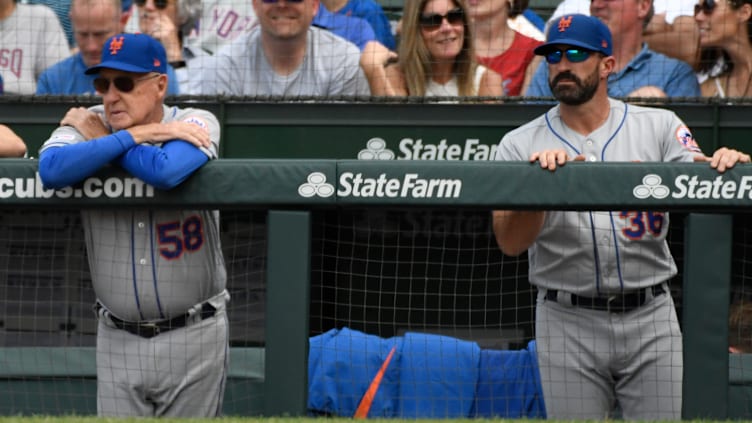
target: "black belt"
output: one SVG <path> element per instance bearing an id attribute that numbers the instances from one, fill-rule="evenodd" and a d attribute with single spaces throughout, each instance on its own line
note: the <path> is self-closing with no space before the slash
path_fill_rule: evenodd
<path id="1" fill-rule="evenodd" d="M 652 297 L 656 297 L 666 292 L 662 283 L 654 286 L 623 294 L 617 294 L 607 297 L 585 297 L 572 294 L 567 294 L 571 299 L 571 305 L 596 310 L 624 313 L 631 311 L 645 304 L 648 297 L 648 291 L 652 292 Z M 545 298 L 550 301 L 558 302 L 558 290 L 547 290 Z"/>
<path id="2" fill-rule="evenodd" d="M 165 332 L 175 329 L 185 327 L 189 321 L 197 317 L 195 314 L 188 313 L 165 320 L 150 322 L 135 322 L 125 321 L 114 316 L 110 313 L 106 311 L 106 316 L 113 324 L 117 328 L 138 336 L 145 338 L 151 338 Z M 208 319 L 214 316 L 216 312 L 216 308 L 208 302 L 201 303 L 200 320 Z M 100 311 L 104 308 L 98 301 L 95 306 L 98 315 L 100 315 Z"/>

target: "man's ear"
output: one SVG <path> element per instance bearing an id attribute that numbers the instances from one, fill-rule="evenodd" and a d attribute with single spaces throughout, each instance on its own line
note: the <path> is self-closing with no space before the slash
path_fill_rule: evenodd
<path id="1" fill-rule="evenodd" d="M 158 82 L 159 92 L 162 98 L 166 97 L 168 86 L 168 78 L 167 74 L 160 74 L 158 78 Z"/>
<path id="2" fill-rule="evenodd" d="M 606 56 L 600 61 L 601 73 L 601 77 L 607 78 L 613 71 L 615 67 L 616 61 L 613 56 Z"/>
<path id="3" fill-rule="evenodd" d="M 745 22 L 749 21 L 752 16 L 752 5 L 748 3 L 745 3 L 741 5 L 737 11 L 738 17 L 740 22 Z"/>

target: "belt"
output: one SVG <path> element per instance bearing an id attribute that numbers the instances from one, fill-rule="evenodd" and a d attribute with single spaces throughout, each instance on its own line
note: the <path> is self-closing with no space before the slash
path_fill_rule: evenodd
<path id="1" fill-rule="evenodd" d="M 109 319 L 116 328 L 123 330 L 135 335 L 145 338 L 151 338 L 171 330 L 184 327 L 198 317 L 202 320 L 210 318 L 214 316 L 216 312 L 216 308 L 208 302 L 201 303 L 199 313 L 186 313 L 173 318 L 159 321 L 153 321 L 135 322 L 125 321 L 114 316 L 102 305 L 96 301 L 95 309 L 99 317 L 104 310 L 104 315 Z"/>
<path id="2" fill-rule="evenodd" d="M 571 305 L 596 310 L 607 311 L 619 313 L 625 313 L 631 311 L 644 305 L 650 297 L 647 292 L 652 292 L 652 297 L 656 297 L 665 293 L 664 284 L 658 284 L 650 287 L 623 294 L 618 294 L 607 297 L 585 297 L 572 294 L 568 294 L 563 298 L 563 302 L 566 302 L 566 297 L 570 297 Z M 558 298 L 559 290 L 547 290 L 545 297 L 548 301 L 560 302 Z"/>

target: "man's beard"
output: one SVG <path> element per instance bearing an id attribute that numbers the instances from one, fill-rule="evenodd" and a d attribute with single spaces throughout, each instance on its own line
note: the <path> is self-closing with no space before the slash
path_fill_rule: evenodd
<path id="1" fill-rule="evenodd" d="M 557 75 L 554 79 L 549 81 L 549 86 L 555 98 L 563 104 L 574 106 L 580 105 L 592 99 L 599 86 L 599 71 L 597 67 L 592 74 L 587 76 L 584 81 L 572 73 L 568 71 L 563 72 Z M 574 82 L 574 85 L 558 85 L 558 82 L 565 79 Z"/>

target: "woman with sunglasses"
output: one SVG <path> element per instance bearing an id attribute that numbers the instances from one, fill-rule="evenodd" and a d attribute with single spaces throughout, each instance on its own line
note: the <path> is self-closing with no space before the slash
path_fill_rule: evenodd
<path id="1" fill-rule="evenodd" d="M 700 0 L 695 7 L 695 19 L 700 30 L 700 42 L 701 50 L 700 73 L 710 76 L 701 83 L 702 97 L 745 97 L 752 96 L 752 31 L 752 0 Z"/>
<path id="2" fill-rule="evenodd" d="M 514 30 L 508 23 L 508 19 L 517 17 L 524 11 L 528 4 L 528 0 L 478 0 L 471 3 L 469 9 L 470 17 L 473 22 L 473 35 L 478 62 L 501 75 L 503 79 L 503 96 L 519 96 L 525 83 L 532 77 L 534 57 L 533 50 L 543 43 Z"/>
<path id="3" fill-rule="evenodd" d="M 439 96 L 443 97 L 470 96 L 501 96 L 501 77 L 476 63 L 470 27 L 465 0 L 416 0 L 405 2 L 401 27 L 401 36 L 397 57 L 384 48 L 374 51 L 365 50 L 361 62 L 371 87 L 371 95 L 396 96 Z"/>

